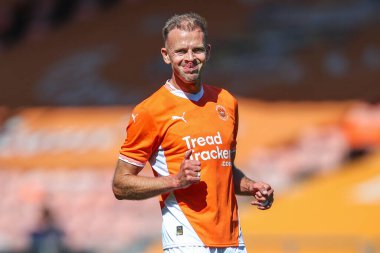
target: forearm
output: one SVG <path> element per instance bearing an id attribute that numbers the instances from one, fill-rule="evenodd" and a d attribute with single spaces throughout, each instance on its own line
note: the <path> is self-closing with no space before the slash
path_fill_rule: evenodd
<path id="1" fill-rule="evenodd" d="M 177 182 L 174 177 L 170 176 L 160 177 L 147 177 L 129 174 L 121 176 L 116 180 L 114 180 L 113 187 L 113 191 L 116 198 L 120 200 L 122 199 L 137 200 L 146 199 L 157 196 L 161 194 L 169 192 L 175 190 L 178 186 Z"/>
<path id="2" fill-rule="evenodd" d="M 243 172 L 234 166 L 233 169 L 233 180 L 234 184 L 235 194 L 242 195 L 252 195 L 252 190 L 250 186 L 253 184 L 251 183 L 255 183 L 254 181 L 245 176 Z"/>

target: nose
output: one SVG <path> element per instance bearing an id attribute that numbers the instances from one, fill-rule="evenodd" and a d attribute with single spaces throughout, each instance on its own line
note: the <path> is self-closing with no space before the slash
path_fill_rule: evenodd
<path id="1" fill-rule="evenodd" d="M 188 50 L 188 51 L 185 56 L 185 59 L 189 61 L 193 61 L 195 57 L 194 58 L 194 54 L 192 50 Z"/>

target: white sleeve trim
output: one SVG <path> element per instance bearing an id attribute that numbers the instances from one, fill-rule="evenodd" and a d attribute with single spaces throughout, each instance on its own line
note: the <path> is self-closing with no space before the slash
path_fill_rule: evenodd
<path id="1" fill-rule="evenodd" d="M 119 156 L 119 160 L 122 160 L 124 162 L 140 167 L 144 167 L 145 165 L 145 163 L 140 162 L 134 159 L 128 157 L 121 154 Z"/>

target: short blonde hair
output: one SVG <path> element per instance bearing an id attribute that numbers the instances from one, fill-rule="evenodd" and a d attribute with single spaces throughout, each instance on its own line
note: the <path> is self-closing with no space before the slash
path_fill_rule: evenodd
<path id="1" fill-rule="evenodd" d="M 193 13 L 186 13 L 184 14 L 179 14 L 181 15 L 176 14 L 167 20 L 162 30 L 162 33 L 165 44 L 166 43 L 168 35 L 170 31 L 177 28 L 178 29 L 186 31 L 193 31 L 199 27 L 204 34 L 204 39 L 205 45 L 207 42 L 208 35 L 207 30 L 207 23 L 205 19 L 201 16 L 199 14 Z"/>

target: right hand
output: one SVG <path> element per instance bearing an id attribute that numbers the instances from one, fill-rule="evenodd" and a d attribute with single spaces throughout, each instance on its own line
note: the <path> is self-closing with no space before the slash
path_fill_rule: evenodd
<path id="1" fill-rule="evenodd" d="M 184 188 L 186 188 L 195 183 L 199 183 L 200 181 L 200 177 L 201 165 L 200 161 L 196 160 L 191 160 L 190 158 L 192 154 L 193 150 L 187 150 L 185 154 L 184 159 L 181 164 L 179 172 L 175 175 L 175 177 L 178 181 L 178 187 L 179 189 Z"/>

